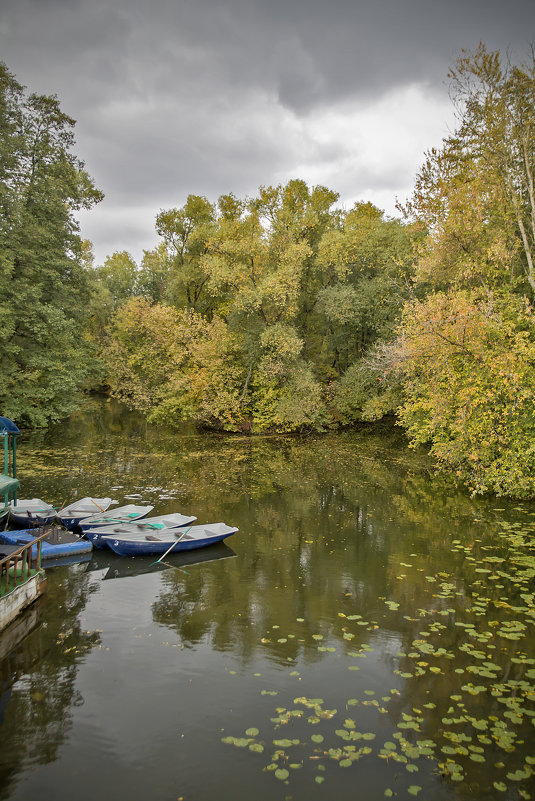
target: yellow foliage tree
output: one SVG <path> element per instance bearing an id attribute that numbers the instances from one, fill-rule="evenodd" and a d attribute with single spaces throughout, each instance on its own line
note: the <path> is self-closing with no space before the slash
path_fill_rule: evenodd
<path id="1" fill-rule="evenodd" d="M 412 302 L 405 310 L 403 325 L 395 347 L 395 364 L 402 374 L 404 386 L 404 402 L 398 410 L 400 421 L 405 426 L 413 446 L 430 442 L 430 451 L 440 465 L 453 469 L 475 493 L 492 491 L 499 495 L 530 497 L 535 496 L 535 407 L 533 396 L 535 381 L 535 321 L 532 309 L 525 301 L 511 295 L 499 296 L 489 292 L 461 290 L 433 293 L 424 300 Z"/>

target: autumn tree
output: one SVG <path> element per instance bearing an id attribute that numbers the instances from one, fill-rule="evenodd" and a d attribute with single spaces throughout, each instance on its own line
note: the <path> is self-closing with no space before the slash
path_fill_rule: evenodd
<path id="1" fill-rule="evenodd" d="M 535 494 L 535 407 L 533 399 L 535 380 L 535 321 L 531 305 L 511 294 L 497 295 L 491 292 L 462 290 L 432 293 L 424 301 L 413 301 L 408 308 L 397 344 L 397 367 L 402 371 L 404 380 L 404 400 L 398 411 L 399 419 L 405 427 L 413 445 L 429 443 L 431 453 L 440 464 L 456 472 L 473 492 L 492 491 L 499 495 L 531 497 Z"/>
<path id="2" fill-rule="evenodd" d="M 147 414 L 149 420 L 174 424 L 189 420 L 210 427 L 238 430 L 243 417 L 240 398 L 243 375 L 236 357 L 236 344 L 223 321 L 216 317 L 209 323 L 200 314 L 188 309 L 179 310 L 167 305 L 150 303 L 146 298 L 137 297 L 123 304 L 114 318 L 109 342 L 105 351 L 111 389 L 114 395 L 132 407 Z"/>
<path id="3" fill-rule="evenodd" d="M 152 253 L 151 260 L 166 265 L 164 299 L 178 311 L 196 315 L 215 338 L 211 352 L 212 362 L 232 357 L 234 364 L 233 380 L 241 375 L 239 392 L 226 411 L 222 405 L 217 415 L 212 415 L 213 424 L 224 427 L 242 427 L 254 430 L 290 430 L 324 425 L 325 413 L 321 386 L 307 356 L 310 311 L 317 304 L 317 293 L 323 284 L 317 273 L 316 255 L 321 237 L 333 224 L 332 205 L 338 196 L 323 187 L 310 188 L 302 181 L 292 181 L 285 186 L 261 188 L 257 198 L 242 200 L 231 194 L 221 196 L 215 205 L 202 197 L 190 195 L 182 208 L 163 211 L 157 216 L 157 229 L 163 240 L 157 255 Z M 198 358 L 199 371 L 186 372 L 190 381 L 199 385 L 199 377 L 208 375 L 203 353 L 210 350 L 205 335 L 202 347 L 191 347 L 191 359 Z M 147 275 L 148 257 L 138 274 L 135 291 L 147 297 L 147 292 L 140 289 Z M 200 419 L 190 392 L 189 400 L 176 419 L 184 416 L 186 407 L 190 419 Z M 115 325 L 113 336 L 116 340 L 120 332 Z"/>
<path id="4" fill-rule="evenodd" d="M 347 212 L 336 208 L 337 194 L 323 186 L 310 187 L 302 180 L 291 180 L 285 185 L 261 187 L 255 197 L 241 199 L 232 194 L 223 195 L 213 204 L 203 197 L 190 195 L 183 207 L 159 213 L 156 226 L 164 241 L 150 256 L 150 264 L 163 265 L 164 284 L 157 299 L 171 304 L 175 309 L 201 315 L 207 330 L 217 322 L 218 345 L 212 353 L 227 352 L 222 343 L 231 341 L 236 376 L 243 377 L 238 396 L 239 413 L 219 414 L 219 426 L 237 425 L 251 431 L 287 431 L 324 428 L 331 424 L 327 407 L 334 394 L 332 385 L 376 342 L 388 337 L 411 286 L 412 239 L 407 225 L 387 218 L 370 203 L 360 203 Z M 138 273 L 135 292 L 148 298 L 150 294 L 140 288 L 148 275 L 149 253 Z"/>
<path id="5" fill-rule="evenodd" d="M 172 260 L 169 297 L 175 306 L 203 313 L 209 321 L 219 316 L 240 345 L 236 357 L 245 377 L 240 395 L 244 416 L 248 416 L 254 429 L 291 430 L 296 427 L 317 423 L 323 412 L 320 387 L 306 358 L 310 309 L 317 303 L 315 294 L 322 284 L 315 277 L 315 258 L 321 236 L 332 223 L 331 207 L 338 195 L 322 187 L 309 188 L 303 181 L 294 180 L 284 186 L 262 187 L 255 198 L 242 200 L 231 194 L 221 196 L 215 205 L 200 197 L 190 196 L 183 208 L 162 212 L 157 219 L 157 227 L 171 253 Z M 313 410 L 308 402 L 311 397 L 315 398 Z"/>
<path id="6" fill-rule="evenodd" d="M 535 292 L 535 60 L 533 56 L 527 65 L 520 66 L 504 63 L 498 52 L 489 52 L 482 43 L 474 53 L 464 52 L 450 72 L 451 89 L 459 123 L 454 133 L 445 139 L 441 148 L 430 151 L 416 181 L 415 193 L 406 210 L 427 224 L 429 235 L 422 250 L 418 273 L 420 278 L 441 289 L 451 283 L 460 286 L 498 286 L 505 282 L 519 291 Z"/>
<path id="7" fill-rule="evenodd" d="M 437 463 L 454 470 L 473 491 L 528 497 L 535 495 L 533 456 L 535 450 L 534 357 L 535 330 L 533 323 L 535 212 L 533 173 L 535 165 L 535 61 L 520 67 L 502 61 L 499 53 L 491 53 L 481 44 L 475 53 L 463 53 L 450 74 L 453 96 L 459 116 L 458 129 L 444 141 L 443 147 L 430 153 L 417 179 L 415 193 L 409 208 L 427 227 L 416 268 L 416 289 L 428 297 L 406 303 L 396 342 L 385 355 L 382 366 L 397 371 L 403 386 L 403 400 L 397 412 L 413 444 L 428 444 Z"/>

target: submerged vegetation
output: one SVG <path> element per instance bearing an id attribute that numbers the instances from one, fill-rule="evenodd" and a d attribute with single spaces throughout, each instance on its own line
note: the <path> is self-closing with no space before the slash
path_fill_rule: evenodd
<path id="1" fill-rule="evenodd" d="M 34 427 L 68 414 L 80 389 L 103 388 L 155 422 L 175 425 L 187 420 L 207 428 L 246 433 L 320 431 L 394 415 L 413 446 L 426 445 L 438 464 L 452 471 L 472 492 L 535 497 L 535 325 L 533 314 L 535 283 L 535 61 L 516 67 L 481 45 L 475 53 L 463 53 L 449 75 L 458 117 L 457 130 L 427 155 L 401 219 L 390 219 L 370 203 L 360 202 L 348 210 L 339 209 L 337 192 L 296 179 L 283 186 L 260 187 L 255 197 L 221 196 L 216 202 L 191 194 L 182 207 L 160 211 L 155 225 L 162 242 L 137 265 L 126 251 L 113 253 L 101 266 L 93 267 L 90 244 L 80 241 L 73 211 L 100 199 L 81 163 L 70 155 L 72 123 L 51 98 L 26 97 L 4 67 L 0 113 L 4 152 L 1 201 L 5 210 L 0 246 L 0 321 L 6 334 L 0 404 L 4 413 Z"/>

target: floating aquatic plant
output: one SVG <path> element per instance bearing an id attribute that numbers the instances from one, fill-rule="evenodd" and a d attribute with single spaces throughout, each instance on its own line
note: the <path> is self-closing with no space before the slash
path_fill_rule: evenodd
<path id="1" fill-rule="evenodd" d="M 535 657 L 530 654 L 532 626 L 535 621 L 535 597 L 530 584 L 535 576 L 534 529 L 521 531 L 509 525 L 493 550 L 489 545 L 468 549 L 457 540 L 452 549 L 465 560 L 463 581 L 444 571 L 424 577 L 429 590 L 428 604 L 403 617 L 412 634 L 393 659 L 393 672 L 411 686 L 410 698 L 418 697 L 419 683 L 425 676 L 427 697 L 411 709 L 400 707 L 398 688 L 378 700 L 370 688 L 334 707 L 323 699 L 301 696 L 277 710 L 269 719 L 274 731 L 282 727 L 299 730 L 299 736 L 274 737 L 259 741 L 256 727 L 246 730 L 246 737 L 226 738 L 222 741 L 261 754 L 266 749 L 275 748 L 265 769 L 281 781 L 290 782 L 293 770 L 311 768 L 314 781 L 320 786 L 327 777 L 330 763 L 349 770 L 364 758 L 380 759 L 399 766 L 407 776 L 419 773 L 421 760 L 431 760 L 443 776 L 453 783 L 467 782 L 477 774 L 479 783 L 500 794 L 516 786 L 520 799 L 531 799 L 527 784 L 534 779 L 535 757 L 524 752 L 535 722 Z M 359 642 L 359 625 L 373 631 L 377 624 L 356 613 L 339 612 L 344 627 L 338 632 L 339 642 L 352 641 L 354 649 L 346 651 L 346 659 L 365 659 L 378 645 Z M 378 714 L 388 712 L 396 723 L 390 739 L 377 743 L 377 732 L 362 729 L 356 716 L 347 717 L 347 710 L 360 707 L 374 707 Z M 308 634 L 322 658 L 330 658 L 341 649 L 324 633 Z M 383 600 L 390 613 L 396 614 L 401 604 L 393 598 Z M 406 793 L 417 796 L 423 789 L 419 784 L 406 784 Z M 443 676 L 448 676 L 449 694 L 443 695 Z M 502 751 L 508 761 L 496 761 L 496 748 Z M 320 727 L 321 731 L 304 734 L 306 726 Z M 418 570 L 414 563 L 404 562 L 406 570 Z M 384 797 L 392 797 L 395 791 L 386 787 Z M 433 693 L 433 681 L 440 681 L 440 689 Z M 406 574 L 397 578 L 404 583 L 411 578 Z M 347 664 L 348 670 L 358 670 L 359 665 Z M 495 552 L 506 544 L 506 553 Z"/>

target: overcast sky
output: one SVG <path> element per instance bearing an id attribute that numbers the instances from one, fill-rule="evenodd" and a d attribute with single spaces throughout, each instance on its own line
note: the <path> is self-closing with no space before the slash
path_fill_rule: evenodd
<path id="1" fill-rule="evenodd" d="M 203 194 L 214 202 L 221 193 L 253 196 L 260 185 L 279 184 L 295 177 L 338 191 L 341 205 L 348 208 L 357 200 L 369 200 L 394 216 L 396 199 L 407 199 L 426 150 L 439 144 L 454 123 L 446 75 L 461 49 L 474 49 L 480 40 L 521 62 L 535 36 L 535 1 L 527 0 L 195 0 L 0 0 L 0 58 L 29 91 L 59 96 L 63 111 L 76 119 L 76 152 L 106 197 L 100 205 L 80 217 L 83 235 L 93 241 L 98 264 L 115 250 L 128 250 L 136 260 L 157 243 L 154 222 L 158 210 L 183 205 L 188 194 Z"/>

